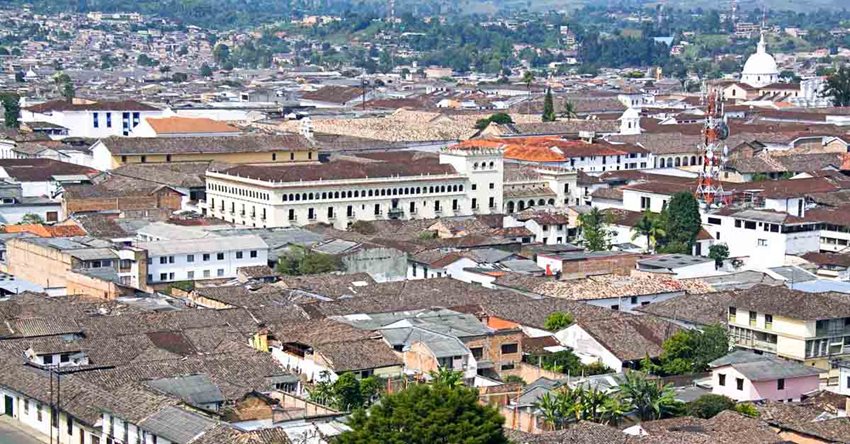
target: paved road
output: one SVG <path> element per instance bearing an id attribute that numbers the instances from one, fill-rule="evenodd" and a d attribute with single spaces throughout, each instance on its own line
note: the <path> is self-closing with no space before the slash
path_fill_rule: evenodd
<path id="1" fill-rule="evenodd" d="M 43 441 L 30 436 L 21 430 L 13 426 L 6 421 L 0 420 L 0 444 L 43 444 Z M 5 419 L 5 417 L 1 419 Z"/>

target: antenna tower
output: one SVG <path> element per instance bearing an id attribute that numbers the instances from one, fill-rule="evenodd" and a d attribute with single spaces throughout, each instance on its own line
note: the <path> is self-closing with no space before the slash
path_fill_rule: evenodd
<path id="1" fill-rule="evenodd" d="M 728 148 L 724 141 L 729 136 L 729 129 L 723 109 L 723 103 L 717 90 L 713 89 L 707 93 L 706 113 L 703 133 L 703 140 L 699 147 L 701 162 L 696 193 L 697 200 L 705 207 L 720 206 L 728 204 L 728 195 L 724 192 L 720 178 L 721 171 L 725 170 L 728 157 Z"/>

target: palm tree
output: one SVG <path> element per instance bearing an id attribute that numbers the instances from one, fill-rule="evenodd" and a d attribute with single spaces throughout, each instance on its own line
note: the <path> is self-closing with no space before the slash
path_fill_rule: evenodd
<path id="1" fill-rule="evenodd" d="M 577 118 L 576 106 L 572 101 L 566 100 L 564 104 L 564 108 L 562 114 L 567 120 L 571 120 L 573 118 Z"/>
<path id="2" fill-rule="evenodd" d="M 674 397 L 672 386 L 655 380 L 649 380 L 646 374 L 636 371 L 626 372 L 618 387 L 618 393 L 622 400 L 630 405 L 641 420 L 649 420 L 660 419 L 668 416 L 675 410 L 677 402 Z"/>
<path id="3" fill-rule="evenodd" d="M 647 245 L 646 250 L 648 252 L 652 251 L 657 240 L 658 239 L 666 236 L 666 232 L 659 218 L 654 214 L 646 210 L 632 229 L 633 233 L 632 240 L 634 240 L 641 236 L 646 236 Z"/>
<path id="4" fill-rule="evenodd" d="M 459 387 L 464 384 L 462 372 L 453 371 L 453 370 L 441 367 L 437 370 L 429 373 L 432 379 L 432 384 L 441 384 L 450 387 Z"/>
<path id="5" fill-rule="evenodd" d="M 527 89 L 527 113 L 530 113 L 530 87 L 534 80 L 535 80 L 535 76 L 531 70 L 528 70 L 523 73 L 522 82 L 526 85 Z"/>

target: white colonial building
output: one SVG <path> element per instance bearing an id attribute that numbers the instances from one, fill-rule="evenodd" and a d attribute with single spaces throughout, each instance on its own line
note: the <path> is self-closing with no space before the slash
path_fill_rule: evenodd
<path id="1" fill-rule="evenodd" d="M 343 229 L 353 222 L 386 219 L 428 219 L 437 217 L 501 213 L 503 206 L 503 162 L 501 150 L 488 148 L 450 147 L 442 149 L 439 155 L 412 151 L 365 154 L 356 156 L 340 156 L 320 164 L 281 166 L 255 166 L 243 165 L 216 171 L 208 171 L 206 177 L 207 199 L 204 204 L 207 215 L 238 224 L 257 227 L 285 227 L 324 222 Z"/>

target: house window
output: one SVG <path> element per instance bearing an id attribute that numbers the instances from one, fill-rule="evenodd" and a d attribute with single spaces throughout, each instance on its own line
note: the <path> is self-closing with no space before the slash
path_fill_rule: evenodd
<path id="1" fill-rule="evenodd" d="M 42 422 L 43 418 L 42 417 L 42 407 L 40 403 L 37 403 L 36 406 L 37 420 L 38 422 Z"/>
<path id="2" fill-rule="evenodd" d="M 724 374 L 719 374 L 718 377 L 718 385 L 721 386 L 725 386 L 726 382 L 726 375 Z"/>
<path id="3" fill-rule="evenodd" d="M 765 329 L 771 329 L 772 327 L 773 318 L 771 314 L 765 314 Z"/>
<path id="4" fill-rule="evenodd" d="M 191 255 L 187 255 L 187 262 L 194 262 L 195 258 L 193 254 L 189 254 Z"/>
<path id="5" fill-rule="evenodd" d="M 493 183 L 489 183 L 489 189 L 495 189 L 495 184 Z"/>
<path id="6" fill-rule="evenodd" d="M 258 256 L 258 251 L 256 250 L 251 250 L 249 254 L 250 258 L 257 258 Z"/>
<path id="7" fill-rule="evenodd" d="M 236 254 L 236 259 L 242 259 L 243 257 L 243 252 L 241 251 L 237 251 Z"/>
<path id="8" fill-rule="evenodd" d="M 211 275 L 210 270 L 203 270 L 203 277 L 205 278 L 209 278 Z"/>
<path id="9" fill-rule="evenodd" d="M 99 128 L 99 114 L 96 112 L 94 112 L 93 115 L 93 127 L 95 128 Z"/>
<path id="10" fill-rule="evenodd" d="M 146 163 L 146 156 L 142 155 L 144 156 L 140 156 L 140 163 Z"/>
<path id="11" fill-rule="evenodd" d="M 223 277 L 224 275 L 224 269 L 218 269 L 217 272 L 217 276 L 219 277 Z"/>
<path id="12" fill-rule="evenodd" d="M 473 357 L 477 360 L 481 360 L 483 356 L 483 348 L 481 347 L 473 347 L 475 348 L 470 348 L 470 351 Z"/>
<path id="13" fill-rule="evenodd" d="M 767 240 L 765 239 L 758 239 L 758 246 L 761 247 L 766 247 L 767 245 Z"/>
<path id="14" fill-rule="evenodd" d="M 217 253 L 217 260 L 224 260 L 224 253 Z"/>
<path id="15" fill-rule="evenodd" d="M 171 162 L 172 160 L 172 155 L 168 154 L 166 156 L 166 162 Z"/>
<path id="16" fill-rule="evenodd" d="M 295 210 L 293 209 L 289 209 L 288 212 L 288 220 L 290 221 L 294 221 L 295 219 Z"/>
<path id="17" fill-rule="evenodd" d="M 203 261 L 209 261 L 210 259 L 210 254 L 203 254 L 202 257 Z"/>
<path id="18" fill-rule="evenodd" d="M 734 307 L 729 307 L 728 314 L 728 320 L 733 323 L 736 322 L 736 308 Z"/>
<path id="19" fill-rule="evenodd" d="M 187 279 L 192 280 L 194 279 L 195 275 L 194 271 L 188 271 L 187 274 Z"/>
<path id="20" fill-rule="evenodd" d="M 106 115 L 106 126 L 107 128 L 111 128 L 112 126 L 112 114 L 111 112 L 107 112 Z"/>
<path id="21" fill-rule="evenodd" d="M 615 304 L 610 306 L 611 309 L 617 311 L 615 310 L 619 310 L 619 305 Z"/>
<path id="22" fill-rule="evenodd" d="M 160 281 L 166 281 L 167 279 L 167 273 L 160 273 Z"/>
<path id="23" fill-rule="evenodd" d="M 162 264 L 167 264 L 167 257 L 160 257 L 159 263 Z"/>
<path id="24" fill-rule="evenodd" d="M 510 354 L 517 353 L 518 351 L 518 344 L 514 343 L 510 343 L 512 344 L 502 344 L 501 347 L 501 353 L 504 354 Z"/>
<path id="25" fill-rule="evenodd" d="M 457 199 L 453 199 L 452 202 L 452 209 L 453 211 L 457 211 L 458 209 L 458 203 Z"/>
<path id="26" fill-rule="evenodd" d="M 61 354 L 60 357 L 60 363 L 65 363 L 69 362 L 70 359 L 70 355 L 68 354 Z"/>
<path id="27" fill-rule="evenodd" d="M 777 380 L 777 390 L 784 390 L 785 388 L 785 380 L 782 378 L 781 378 Z"/>
<path id="28" fill-rule="evenodd" d="M 736 386 L 737 390 L 742 391 L 743 391 L 744 384 L 744 380 L 741 378 L 736 378 Z"/>
<path id="29" fill-rule="evenodd" d="M 51 355 L 47 355 L 43 357 L 43 361 L 44 365 L 52 365 L 53 363 L 53 356 Z"/>
<path id="30" fill-rule="evenodd" d="M 749 325 L 751 326 L 755 326 L 757 321 L 757 313 L 753 311 L 749 311 Z"/>
<path id="31" fill-rule="evenodd" d="M 489 200 L 489 207 L 491 208 L 495 208 L 495 199 L 494 197 L 490 197 Z"/>
<path id="32" fill-rule="evenodd" d="M 640 208 L 644 210 L 650 208 L 650 206 L 651 202 L 649 197 L 642 196 L 640 202 Z"/>

